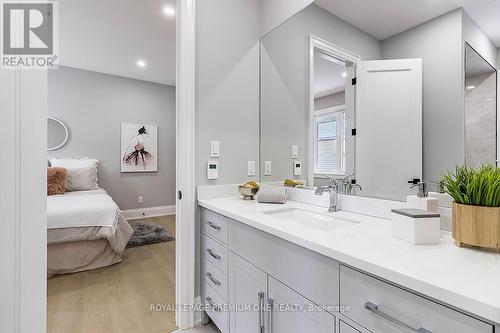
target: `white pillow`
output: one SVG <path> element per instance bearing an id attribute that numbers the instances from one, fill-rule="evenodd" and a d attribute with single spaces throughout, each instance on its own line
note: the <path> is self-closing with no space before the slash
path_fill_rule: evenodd
<path id="1" fill-rule="evenodd" d="M 98 188 L 97 168 L 99 163 L 97 160 L 85 158 L 81 159 L 58 159 L 54 158 L 50 160 L 52 167 L 61 167 L 67 170 L 66 184 L 65 185 L 67 191 L 76 191 L 93 190 Z"/>

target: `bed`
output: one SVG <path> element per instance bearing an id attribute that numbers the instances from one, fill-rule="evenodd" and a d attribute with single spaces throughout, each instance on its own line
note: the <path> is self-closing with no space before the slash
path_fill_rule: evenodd
<path id="1" fill-rule="evenodd" d="M 47 270 L 47 276 L 84 271 L 112 265 L 121 261 L 123 252 L 133 232 L 131 227 L 112 198 L 102 189 L 67 192 L 61 195 L 52 195 L 47 197 L 47 239 L 48 243 Z"/>

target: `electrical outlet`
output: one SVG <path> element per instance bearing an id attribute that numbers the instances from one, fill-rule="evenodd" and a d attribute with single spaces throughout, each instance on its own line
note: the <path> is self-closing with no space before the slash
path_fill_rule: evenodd
<path id="1" fill-rule="evenodd" d="M 139 196 L 138 199 L 138 204 L 143 204 L 143 196 Z"/>

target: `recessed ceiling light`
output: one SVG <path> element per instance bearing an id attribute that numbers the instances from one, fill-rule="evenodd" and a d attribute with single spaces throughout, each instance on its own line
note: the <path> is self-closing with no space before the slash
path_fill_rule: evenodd
<path id="1" fill-rule="evenodd" d="M 168 16 L 174 16 L 175 14 L 175 9 L 171 7 L 164 7 L 163 10 L 164 14 Z"/>
<path id="2" fill-rule="evenodd" d="M 347 73 L 345 72 L 343 72 L 342 75 L 343 78 L 347 77 Z"/>
<path id="3" fill-rule="evenodd" d="M 473 85 L 470 85 L 466 87 L 467 90 L 471 90 L 475 88 L 477 86 Z"/>
<path id="4" fill-rule="evenodd" d="M 143 68 L 147 66 L 145 65 L 147 65 L 145 61 L 141 59 L 140 59 L 136 61 L 136 65 L 139 67 Z"/>

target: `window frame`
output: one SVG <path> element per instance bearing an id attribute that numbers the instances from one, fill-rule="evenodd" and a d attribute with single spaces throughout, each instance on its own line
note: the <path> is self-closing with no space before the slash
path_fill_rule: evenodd
<path id="1" fill-rule="evenodd" d="M 313 136 L 313 148 L 314 152 L 313 163 L 313 172 L 314 176 L 322 176 L 326 175 L 331 176 L 346 176 L 346 165 L 344 158 L 347 136 L 346 129 L 341 127 L 347 126 L 347 123 L 343 124 L 336 119 L 336 132 L 337 156 L 341 157 L 337 161 L 338 170 L 344 170 L 341 172 L 325 172 L 317 170 L 318 158 L 318 135 L 317 118 L 332 115 L 339 115 L 344 114 L 344 117 L 347 117 L 345 104 L 341 105 L 317 110 L 312 113 L 312 122 L 314 127 Z"/>

